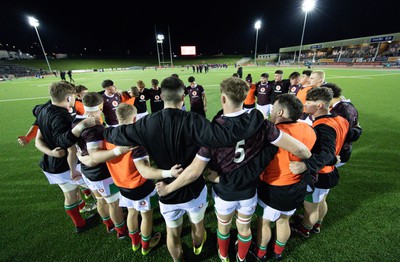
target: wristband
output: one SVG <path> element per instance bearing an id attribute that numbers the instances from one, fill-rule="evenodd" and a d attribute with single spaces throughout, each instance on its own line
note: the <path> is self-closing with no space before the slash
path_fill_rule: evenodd
<path id="1" fill-rule="evenodd" d="M 165 178 L 171 178 L 172 176 L 171 171 L 169 170 L 163 170 L 162 173 L 162 177 Z"/>
<path id="2" fill-rule="evenodd" d="M 113 152 L 115 156 L 119 156 L 119 155 L 123 154 L 123 153 L 120 147 L 117 147 L 113 149 Z"/>

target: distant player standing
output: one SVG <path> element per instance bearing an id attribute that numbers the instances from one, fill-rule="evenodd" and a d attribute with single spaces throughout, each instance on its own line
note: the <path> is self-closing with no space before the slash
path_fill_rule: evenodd
<path id="1" fill-rule="evenodd" d="M 204 116 L 206 116 L 205 112 L 207 111 L 207 101 L 203 86 L 199 85 L 195 82 L 195 78 L 192 76 L 188 77 L 188 82 L 191 84 L 185 88 L 188 94 L 190 99 L 191 111 L 194 112 L 198 113 Z"/>
<path id="2" fill-rule="evenodd" d="M 149 93 L 150 102 L 151 112 L 154 113 L 163 109 L 164 107 L 164 103 L 162 99 L 161 98 L 161 88 L 158 86 L 159 82 L 157 79 L 152 79 L 151 81 L 152 87 L 149 91 L 148 93 Z"/>

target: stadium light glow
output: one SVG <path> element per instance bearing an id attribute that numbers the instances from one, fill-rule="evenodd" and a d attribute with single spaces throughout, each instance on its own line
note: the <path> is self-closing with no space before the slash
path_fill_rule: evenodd
<path id="1" fill-rule="evenodd" d="M 261 27 L 261 21 L 260 20 L 256 21 L 256 22 L 254 26 L 256 30 L 256 37 L 255 46 L 254 59 L 254 63 L 257 65 L 256 59 L 257 55 L 257 49 L 258 35 L 258 31 Z"/>
<path id="2" fill-rule="evenodd" d="M 38 31 L 37 28 L 39 25 L 39 21 L 33 17 L 29 16 L 31 17 L 28 17 L 28 21 L 30 25 L 34 27 L 40 43 L 43 53 L 49 69 L 49 73 L 53 72 L 52 71 L 44 48 Z"/>
<path id="3" fill-rule="evenodd" d="M 302 9 L 305 13 L 304 24 L 303 23 L 303 28 L 300 45 L 298 60 L 298 63 L 300 63 L 301 57 L 301 53 L 304 36 L 305 29 L 307 18 L 307 16 L 308 12 L 312 11 L 314 8 L 316 4 L 316 1 L 314 0 L 304 0 L 302 4 Z"/>

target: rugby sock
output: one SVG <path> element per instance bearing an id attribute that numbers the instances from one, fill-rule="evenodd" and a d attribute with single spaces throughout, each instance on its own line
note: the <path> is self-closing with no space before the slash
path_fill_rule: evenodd
<path id="1" fill-rule="evenodd" d="M 64 205 L 64 207 L 68 215 L 70 216 L 74 223 L 76 227 L 81 227 L 85 226 L 86 222 L 85 221 L 82 217 L 79 211 L 78 202 L 75 203 L 71 205 Z"/>
<path id="2" fill-rule="evenodd" d="M 321 225 L 323 221 L 320 220 L 318 221 L 317 222 L 313 227 L 313 228 L 317 228 L 316 229 L 321 227 Z"/>
<path id="3" fill-rule="evenodd" d="M 142 234 L 141 239 L 142 249 L 146 250 L 149 249 L 151 237 L 151 235 L 147 236 L 143 236 Z"/>
<path id="4" fill-rule="evenodd" d="M 114 228 L 114 224 L 110 217 L 111 216 L 106 216 L 108 217 L 102 217 L 102 222 L 105 226 L 106 224 L 107 231 L 110 232 L 110 230 Z"/>
<path id="5" fill-rule="evenodd" d="M 252 237 L 251 233 L 249 236 L 243 236 L 240 234 L 237 235 L 238 239 L 238 256 L 241 261 L 242 261 L 245 259 L 248 252 L 249 248 L 251 244 Z"/>
<path id="6" fill-rule="evenodd" d="M 91 196 L 91 192 L 89 188 L 83 187 L 85 188 L 81 188 L 82 193 L 87 197 L 90 197 Z"/>
<path id="7" fill-rule="evenodd" d="M 117 224 L 113 224 L 115 225 L 115 229 L 119 235 L 126 235 L 127 231 L 127 227 L 125 221 L 121 222 L 123 223 Z"/>
<path id="8" fill-rule="evenodd" d="M 309 234 L 309 233 L 312 228 L 304 225 L 305 224 L 301 223 L 300 222 L 299 229 L 302 233 L 306 235 Z"/>
<path id="9" fill-rule="evenodd" d="M 230 233 L 229 233 L 225 235 L 219 232 L 218 228 L 217 230 L 217 238 L 220 254 L 223 257 L 228 257 L 228 249 L 230 241 Z"/>
<path id="10" fill-rule="evenodd" d="M 78 201 L 78 204 L 79 210 L 83 209 L 85 206 L 86 204 L 82 199 Z"/>
<path id="11" fill-rule="evenodd" d="M 258 258 L 262 258 L 265 254 L 266 256 L 267 251 L 267 247 L 266 246 L 262 246 L 258 245 L 258 247 L 256 249 L 256 254 Z"/>
<path id="12" fill-rule="evenodd" d="M 133 231 L 129 231 L 129 237 L 130 237 L 132 241 L 132 245 L 133 245 L 137 246 L 140 242 L 141 239 L 140 234 L 139 228 Z"/>
<path id="13" fill-rule="evenodd" d="M 281 255 L 285 247 L 286 243 L 286 242 L 284 243 L 277 240 L 275 242 L 274 249 L 274 253 L 280 255 Z"/>

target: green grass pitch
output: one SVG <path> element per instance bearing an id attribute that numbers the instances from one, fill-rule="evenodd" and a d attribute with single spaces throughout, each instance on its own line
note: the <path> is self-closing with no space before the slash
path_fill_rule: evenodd
<path id="1" fill-rule="evenodd" d="M 354 151 L 350 162 L 340 169 L 341 183 L 332 190 L 328 198 L 329 210 L 319 235 L 313 235 L 306 240 L 291 236 L 283 255 L 289 261 L 398 261 L 400 257 L 400 181 L 399 177 L 400 157 L 400 118 L 398 110 L 400 70 L 362 69 L 334 69 L 322 68 L 327 74 L 326 81 L 338 84 L 343 90 L 343 95 L 350 98 L 359 111 L 363 134 L 360 140 L 354 144 Z M 64 210 L 62 193 L 58 186 L 48 184 L 38 165 L 41 154 L 35 149 L 33 140 L 26 148 L 18 145 L 16 136 L 25 134 L 34 120 L 31 111 L 34 106 L 47 101 L 49 83 L 60 79 L 53 76 L 47 76 L 43 79 L 19 79 L 0 83 L 0 161 L 1 165 L 0 184 L 0 214 L 2 225 L 0 237 L 0 261 L 171 261 L 165 242 L 165 224 L 157 209 L 154 218 L 155 229 L 164 235 L 159 246 L 144 258 L 139 252 L 133 253 L 130 247 L 130 239 L 118 240 L 114 234 L 107 234 L 104 226 L 100 224 L 87 232 L 78 235 L 73 233 L 73 225 Z M 100 91 L 102 79 L 112 79 L 118 88 L 125 90 L 136 84 L 137 80 L 143 80 L 149 88 L 151 78 L 162 79 L 176 72 L 186 84 L 192 70 L 174 69 L 135 71 L 112 71 L 74 74 L 75 81 L 88 87 L 90 91 Z M 218 261 L 216 250 L 216 220 L 212 206 L 209 206 L 205 219 L 208 238 L 201 256 L 194 256 L 191 243 L 190 226 L 186 217 L 182 234 L 183 246 L 187 261 Z M 205 87 L 208 103 L 207 118 L 211 118 L 220 108 L 219 83 L 237 70 L 231 65 L 228 69 L 211 69 L 208 74 L 194 74 L 197 82 Z M 244 76 L 251 73 L 256 81 L 262 72 L 268 72 L 272 77 L 276 67 L 244 67 Z M 302 72 L 303 68 L 283 68 L 285 78 L 293 71 Z M 231 230 L 231 244 L 236 240 L 236 232 Z M 231 258 L 234 258 L 234 249 L 231 245 Z"/>

